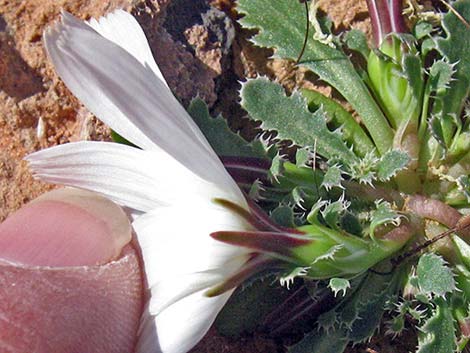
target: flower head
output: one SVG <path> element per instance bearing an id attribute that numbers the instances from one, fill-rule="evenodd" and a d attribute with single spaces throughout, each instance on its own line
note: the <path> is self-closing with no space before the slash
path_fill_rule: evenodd
<path id="1" fill-rule="evenodd" d="M 342 276 L 353 277 L 399 250 L 415 230 L 405 224 L 376 241 L 370 242 L 328 228 L 312 215 L 308 217 L 312 224 L 293 230 L 273 224 L 265 214 L 247 200 L 197 126 L 172 94 L 154 60 L 142 29 L 132 16 L 122 11 L 117 11 L 98 21 L 83 22 L 64 12 L 61 23 L 45 32 L 44 41 L 47 52 L 57 71 L 67 86 L 91 112 L 137 147 L 105 142 L 75 142 L 37 152 L 27 157 L 34 175 L 45 181 L 73 186 L 101 193 L 129 210 L 134 219 L 132 224 L 142 252 L 146 284 L 149 290 L 149 299 L 143 314 L 138 335 L 137 352 L 184 353 L 191 349 L 205 334 L 236 286 L 255 273 L 269 267 L 316 279 Z"/>
<path id="2" fill-rule="evenodd" d="M 148 304 L 142 317 L 137 352 L 154 352 L 175 353 L 188 351 L 202 338 L 229 297 L 233 288 L 216 297 L 207 297 L 207 290 L 239 272 L 251 258 L 247 250 L 218 242 L 208 235 L 217 230 L 251 230 L 251 226 L 244 218 L 213 200 L 217 198 L 229 201 L 243 209 L 248 209 L 244 196 L 198 128 L 172 94 L 154 60 L 144 34 L 136 20 L 124 11 L 117 11 L 98 21 L 83 22 L 66 13 L 62 14 L 62 22 L 47 30 L 44 36 L 46 50 L 58 73 L 72 93 L 92 112 L 115 131 L 138 147 L 102 142 L 80 142 L 63 145 L 37 152 L 27 157 L 34 175 L 45 181 L 73 186 L 101 193 L 129 209 L 134 218 L 133 226 L 142 251 L 147 284 L 150 291 Z"/>

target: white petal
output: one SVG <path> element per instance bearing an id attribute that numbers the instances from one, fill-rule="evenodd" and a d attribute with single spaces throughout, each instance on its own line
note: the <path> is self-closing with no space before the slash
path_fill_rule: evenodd
<path id="1" fill-rule="evenodd" d="M 149 302 L 149 312 L 153 315 L 157 315 L 167 308 L 171 305 L 184 298 L 199 291 L 206 290 L 211 287 L 224 281 L 225 278 L 222 272 L 223 271 L 211 270 L 209 271 L 179 275 L 175 275 L 162 280 L 151 287 L 151 295 L 156 299 Z"/>
<path id="2" fill-rule="evenodd" d="M 198 200 L 155 210 L 138 218 L 133 224 L 142 252 L 147 280 L 151 290 L 151 295 L 147 310 L 142 319 L 137 351 L 139 353 L 186 353 L 203 337 L 230 296 L 232 291 L 213 298 L 204 297 L 204 292 L 210 287 L 237 271 L 249 258 L 247 250 L 215 241 L 209 234 L 217 230 L 238 230 L 251 229 L 244 219 L 223 207 L 211 202 L 203 202 Z"/>
<path id="3" fill-rule="evenodd" d="M 186 353 L 198 343 L 205 335 L 214 321 L 219 312 L 225 304 L 233 291 L 228 292 L 216 297 L 208 298 L 204 296 L 204 291 L 200 291 L 185 298 L 170 306 L 154 318 L 149 313 L 143 315 L 147 319 L 143 321 L 137 345 L 137 353 Z"/>
<path id="4" fill-rule="evenodd" d="M 139 211 L 148 211 L 157 207 L 183 203 L 192 198 L 204 198 L 209 201 L 211 197 L 219 197 L 232 198 L 237 197 L 221 190 L 215 185 L 204 180 L 191 172 L 162 150 L 156 150 L 146 151 L 120 144 L 103 142 L 92 142 L 88 141 L 65 144 L 31 154 L 26 158 L 35 176 L 47 182 L 64 184 L 94 191 L 105 195 L 123 206 L 127 206 Z"/>
<path id="5" fill-rule="evenodd" d="M 157 315 L 171 305 L 191 294 L 203 290 L 207 290 L 224 282 L 238 271 L 242 265 L 246 263 L 248 256 L 244 253 L 230 259 L 218 268 L 201 272 L 188 273 L 184 274 L 173 274 L 157 281 L 150 289 L 151 295 L 154 300 L 150 300 L 149 305 L 149 312 L 153 315 Z"/>
<path id="6" fill-rule="evenodd" d="M 157 209 L 140 217 L 132 223 L 141 248 L 148 285 L 151 287 L 165 279 L 187 274 L 214 270 L 225 275 L 236 271 L 246 262 L 248 255 L 248 250 L 217 241 L 210 237 L 211 233 L 220 230 L 248 230 L 252 227 L 243 219 L 229 210 L 212 202 L 194 199 L 174 206 Z M 152 296 L 152 300 L 158 300 L 158 294 Z"/>
<path id="7" fill-rule="evenodd" d="M 157 145 L 198 175 L 223 187 L 237 190 L 235 183 L 224 169 L 220 161 L 194 122 L 165 85 L 153 72 L 149 67 L 145 67 L 124 49 L 100 35 L 89 26 L 68 14 L 63 14 L 63 22 L 45 33 L 44 40 L 47 51 L 59 74 L 69 88 L 85 105 L 88 109 L 117 132 L 135 144 L 145 149 L 154 149 Z"/>
<path id="8" fill-rule="evenodd" d="M 120 48 L 106 40 L 90 27 L 82 22 L 77 20 L 69 14 L 63 13 L 63 19 L 67 24 L 57 24 L 56 27 L 48 28 L 44 34 L 44 42 L 46 50 L 58 73 L 73 93 L 97 116 L 104 122 L 117 132 L 124 136 L 129 140 L 140 147 L 150 149 L 154 147 L 154 143 L 128 119 L 122 111 L 120 107 L 116 106 L 113 95 L 117 95 L 119 93 L 107 94 L 101 86 L 108 86 L 106 90 L 112 90 L 111 83 L 102 82 L 96 83 L 97 78 L 91 76 L 96 72 L 92 66 L 87 69 L 83 68 L 84 62 L 80 62 L 81 69 L 75 68 L 80 58 L 67 48 L 71 45 L 67 43 L 72 34 L 80 37 L 80 41 L 86 41 L 88 37 L 91 43 L 97 38 L 101 38 L 104 46 L 113 48 Z M 90 62 L 94 56 L 89 53 Z M 104 81 L 104 76 L 100 81 Z"/>
<path id="9" fill-rule="evenodd" d="M 142 29 L 134 17 L 125 11 L 119 9 L 98 20 L 93 18 L 88 23 L 92 28 L 96 30 L 99 34 L 115 43 L 137 59 L 144 66 L 148 65 L 157 76 L 166 84 L 166 82 L 159 68 L 154 59 L 145 35 Z"/>

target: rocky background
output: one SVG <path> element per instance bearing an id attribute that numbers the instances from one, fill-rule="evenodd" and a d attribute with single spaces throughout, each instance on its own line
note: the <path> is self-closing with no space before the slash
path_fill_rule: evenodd
<path id="1" fill-rule="evenodd" d="M 258 75 L 276 77 L 289 90 L 302 86 L 315 87 L 330 95 L 335 93 L 318 83 L 288 62 L 269 59 L 272 53 L 252 46 L 247 40 L 251 34 L 241 30 L 234 21 L 237 17 L 232 0 L 104 0 L 0 0 L 0 221 L 27 202 L 53 187 L 33 180 L 22 157 L 29 153 L 46 147 L 78 140 L 109 140 L 109 129 L 103 125 L 73 97 L 57 76 L 45 55 L 41 39 L 43 30 L 59 18 L 60 11 L 65 10 L 82 19 L 101 16 L 119 7 L 133 13 L 144 28 L 157 62 L 177 97 L 186 105 L 197 94 L 208 103 L 214 116 L 220 113 L 229 120 L 231 127 L 249 138 L 253 133 L 253 127 L 243 119 L 244 112 L 237 105 L 238 81 Z M 286 351 L 283 344 L 263 337 L 251 337 L 235 340 L 220 337 L 213 329 L 192 353 L 278 353 Z M 320 0 L 320 8 L 334 20 L 335 30 L 359 28 L 369 33 L 370 29 L 365 0 Z M 370 344 L 353 348 L 351 352 L 396 353 L 409 351 L 382 337 L 373 340 Z M 297 0 L 292 0 L 292 6 L 301 6 Z"/>

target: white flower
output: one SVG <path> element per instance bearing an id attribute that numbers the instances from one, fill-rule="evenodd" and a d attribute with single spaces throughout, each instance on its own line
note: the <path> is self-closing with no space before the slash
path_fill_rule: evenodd
<path id="1" fill-rule="evenodd" d="M 214 198 L 225 199 L 247 210 L 248 206 L 243 195 L 193 121 L 169 90 L 154 60 L 143 32 L 135 19 L 124 11 L 117 11 L 98 21 L 82 22 L 64 12 L 62 22 L 45 32 L 44 41 L 49 56 L 63 81 L 88 109 L 118 133 L 140 148 L 105 142 L 83 142 L 71 143 L 37 152 L 27 157 L 35 176 L 45 181 L 73 186 L 98 192 L 131 209 L 136 218 L 133 224 L 142 251 L 147 282 L 151 292 L 150 299 L 142 320 L 137 349 L 138 353 L 157 352 L 170 353 L 187 352 L 202 338 L 229 297 L 232 290 L 211 298 L 203 294 L 244 268 L 250 261 L 248 250 L 218 242 L 209 236 L 212 232 L 253 229 L 242 216 L 214 202 Z"/>

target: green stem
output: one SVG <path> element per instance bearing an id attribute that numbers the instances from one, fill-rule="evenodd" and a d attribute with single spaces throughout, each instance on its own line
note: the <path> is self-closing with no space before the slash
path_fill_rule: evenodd
<path id="1" fill-rule="evenodd" d="M 362 79 L 346 56 L 341 53 L 337 60 L 325 60 L 321 61 L 309 59 L 310 52 L 308 49 L 304 55 L 305 62 L 298 64 L 314 72 L 323 80 L 335 88 L 352 106 L 359 115 L 381 156 L 391 149 L 393 141 L 393 130 L 390 126 L 388 121 Z"/>
<path id="2" fill-rule="evenodd" d="M 422 108 L 419 126 L 418 135 L 419 141 L 423 141 L 426 135 L 427 129 L 428 131 L 428 117 L 429 107 L 431 88 L 430 82 L 429 80 L 426 84 L 425 90 L 423 95 L 423 99 Z"/>
<path id="3" fill-rule="evenodd" d="M 380 154 L 383 155 L 391 149 L 393 141 L 393 131 L 384 115 L 375 101 L 372 97 L 364 83 L 360 81 L 357 86 L 357 90 L 353 95 L 363 95 L 363 99 L 367 104 L 355 105 L 355 100 L 350 97 L 345 97 L 353 106 L 360 116 Z"/>
<path id="4" fill-rule="evenodd" d="M 412 121 L 410 116 L 409 121 L 403 121 L 397 131 L 394 140 L 394 148 L 405 151 L 408 155 L 410 159 L 410 162 L 406 169 L 401 171 L 396 175 L 395 180 L 400 191 L 409 194 L 421 192 L 422 184 L 417 171 L 419 166 L 420 144 L 417 131 L 417 122 Z"/>

